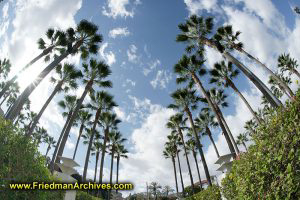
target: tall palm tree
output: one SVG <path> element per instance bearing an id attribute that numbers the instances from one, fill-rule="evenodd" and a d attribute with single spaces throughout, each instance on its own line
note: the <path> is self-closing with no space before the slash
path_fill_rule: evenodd
<path id="1" fill-rule="evenodd" d="M 96 182 L 97 170 L 98 163 L 99 159 L 99 157 L 102 147 L 103 144 L 98 140 L 95 140 L 93 143 L 93 147 L 91 148 L 95 151 L 91 153 L 91 155 L 95 155 L 96 159 L 95 165 L 94 178 L 94 182 Z"/>
<path id="2" fill-rule="evenodd" d="M 85 60 L 89 57 L 89 54 L 97 54 L 98 50 L 98 45 L 102 40 L 102 36 L 99 34 L 97 34 L 98 28 L 97 26 L 91 23 L 86 20 L 81 20 L 76 29 L 71 28 L 67 30 L 67 38 L 68 46 L 67 50 L 63 51 L 61 55 L 55 58 L 53 62 L 48 65 L 38 76 L 24 91 L 17 100 L 13 106 L 10 112 L 7 114 L 6 119 L 14 120 L 19 113 L 25 101 L 39 84 L 58 64 L 69 55 L 73 55 L 79 51 L 81 52 L 81 58 Z"/>
<path id="3" fill-rule="evenodd" d="M 80 125 L 79 132 L 75 148 L 73 156 L 73 160 L 75 160 L 75 158 L 77 151 L 80 139 L 83 132 L 84 128 L 87 128 L 88 125 L 91 125 L 91 120 L 90 122 L 92 115 L 92 114 L 87 111 L 81 110 L 80 112 L 79 110 L 78 116 L 78 120 Z"/>
<path id="4" fill-rule="evenodd" d="M 216 117 L 221 129 L 223 132 L 229 147 L 231 153 L 238 153 L 234 146 L 233 145 L 233 140 L 234 140 L 233 136 L 229 133 L 228 132 L 222 120 L 220 111 L 217 109 L 210 98 L 209 94 L 208 94 L 198 76 L 203 76 L 206 72 L 206 71 L 203 67 L 204 60 L 203 55 L 203 53 L 201 56 L 199 51 L 199 54 L 189 57 L 185 55 L 181 58 L 179 62 L 174 66 L 174 70 L 179 76 L 176 80 L 177 83 L 187 82 L 188 81 L 190 86 L 191 85 L 195 85 L 193 84 L 196 83 L 200 90 L 202 94 L 208 103 L 209 106 L 212 110 L 216 116 Z M 198 56 L 199 58 L 196 57 Z"/>
<path id="5" fill-rule="evenodd" d="M 220 155 L 217 148 L 211 133 L 210 127 L 217 127 L 218 125 L 218 123 L 214 121 L 215 116 L 213 115 L 208 111 L 202 110 L 199 114 L 197 118 L 195 120 L 195 125 L 205 130 L 202 134 L 208 136 L 211 142 L 212 143 L 218 158 L 220 157 Z"/>
<path id="6" fill-rule="evenodd" d="M 56 85 L 54 89 L 49 97 L 46 101 L 41 109 L 37 115 L 34 119 L 27 133 L 27 136 L 30 136 L 35 128 L 40 118 L 56 94 L 62 91 L 67 92 L 71 89 L 77 89 L 78 86 L 76 82 L 77 79 L 82 77 L 82 73 L 78 70 L 75 69 L 74 65 L 68 64 L 64 64 L 63 68 L 61 65 L 56 68 L 56 73 L 57 71 L 58 78 L 52 77 L 51 80 L 52 83 L 56 83 Z"/>
<path id="7" fill-rule="evenodd" d="M 288 94 L 284 88 L 271 76 L 270 75 L 268 83 L 271 85 L 271 89 L 274 94 L 277 98 L 281 98 L 285 93 L 288 98 L 292 99 L 292 95 L 291 97 L 289 93 Z M 289 76 L 284 76 L 284 74 L 282 73 L 276 73 L 276 74 L 285 84 L 289 86 L 292 82 L 291 77 Z"/>
<path id="8" fill-rule="evenodd" d="M 100 184 L 102 183 L 103 173 L 104 162 L 105 154 L 106 153 L 105 150 L 107 147 L 107 143 L 109 138 L 109 132 L 117 127 L 117 125 L 122 121 L 118 119 L 116 114 L 114 113 L 106 112 L 102 112 L 99 119 L 102 127 L 103 127 L 104 133 L 103 147 L 101 153 L 102 153 L 101 158 L 100 167 L 99 180 Z"/>
<path id="9" fill-rule="evenodd" d="M 162 187 L 159 183 L 155 182 L 151 182 L 149 188 L 151 192 L 155 197 L 155 200 L 157 200 L 158 195 L 159 191 Z"/>
<path id="10" fill-rule="evenodd" d="M 5 80 L 7 77 L 11 69 L 11 64 L 9 59 L 4 58 L 2 61 L 0 58 L 0 78 Z"/>
<path id="11" fill-rule="evenodd" d="M 246 144 L 244 143 L 250 140 L 248 139 L 246 134 L 244 133 L 242 133 L 238 135 L 237 138 L 237 144 L 239 145 L 243 145 L 247 152 L 247 149 L 248 151 Z"/>
<path id="12" fill-rule="evenodd" d="M 226 50 L 230 51 L 234 49 L 243 54 L 256 63 L 271 75 L 272 79 L 276 80 L 280 85 L 283 89 L 285 91 L 292 97 L 295 95 L 285 82 L 281 80 L 279 76 L 270 69 L 257 58 L 256 58 L 246 51 L 245 51 L 243 47 L 243 43 L 238 41 L 238 37 L 241 33 L 240 31 L 234 32 L 231 25 L 227 25 L 225 26 L 219 27 L 216 34 L 214 35 L 214 39 L 216 39 L 224 48 Z"/>
<path id="13" fill-rule="evenodd" d="M 65 122 L 64 126 L 61 132 L 56 146 L 52 157 L 51 166 L 51 171 L 55 170 L 54 169 L 54 163 L 56 159 L 58 150 L 60 145 L 61 145 L 61 142 L 64 135 L 65 130 L 69 122 L 72 115 L 77 104 L 77 97 L 75 96 L 70 95 L 66 95 L 62 101 L 58 102 L 58 105 L 63 109 L 67 109 L 67 111 L 62 113 L 63 117 L 65 117 L 67 118 Z"/>
<path id="14" fill-rule="evenodd" d="M 222 54 L 225 59 L 235 64 L 254 84 L 258 88 L 271 104 L 272 106 L 277 107 L 283 104 L 272 94 L 272 93 L 260 79 L 254 74 L 242 63 L 234 57 L 227 51 L 224 48 L 217 40 L 213 39 L 209 39 L 208 36 L 212 33 L 213 27 L 213 18 L 209 17 L 207 18 L 199 17 L 195 15 L 191 15 L 189 19 L 186 20 L 186 23 L 177 25 L 180 29 L 181 33 L 177 36 L 176 41 L 181 42 L 188 42 L 189 44 L 186 50 L 189 52 L 197 51 L 195 52 L 200 53 L 204 50 L 204 46 L 207 46 L 217 51 Z M 199 80 L 195 80 L 196 84 Z"/>
<path id="15" fill-rule="evenodd" d="M 93 134 L 96 129 L 97 124 L 99 123 L 99 119 L 102 111 L 108 111 L 110 110 L 117 105 L 113 100 L 113 96 L 104 91 L 100 91 L 102 92 L 98 92 L 95 94 L 90 95 L 91 98 L 91 102 L 86 106 L 89 108 L 96 111 L 95 118 L 93 124 L 92 130 L 92 134 L 88 148 L 86 158 L 83 174 L 83 180 L 85 180 L 87 172 L 88 166 L 88 162 L 90 154 L 90 150 L 92 146 L 94 134 Z"/>
<path id="16" fill-rule="evenodd" d="M 42 141 L 42 139 L 43 139 L 48 136 L 47 130 L 45 128 L 41 127 L 37 127 L 35 132 L 34 132 L 32 136 L 33 136 L 33 138 L 34 142 L 37 144 L 38 147 Z"/>
<path id="17" fill-rule="evenodd" d="M 167 107 L 172 108 L 180 111 L 184 111 L 187 115 L 190 122 L 190 124 L 194 133 L 196 140 L 197 147 L 199 151 L 203 165 L 205 173 L 209 186 L 211 186 L 211 181 L 208 168 L 207 166 L 205 157 L 203 152 L 201 143 L 197 133 L 196 129 L 190 108 L 195 109 L 197 108 L 197 104 L 199 100 L 199 98 L 195 95 L 196 91 L 195 90 L 191 90 L 184 88 L 186 89 L 179 89 L 172 93 L 171 96 L 176 104 L 171 104 Z"/>
<path id="18" fill-rule="evenodd" d="M 9 89 L 3 96 L 3 98 L 0 104 L 0 107 L 7 99 L 7 102 L 11 104 L 11 103 L 17 99 L 17 95 L 19 94 L 19 90 L 20 88 L 18 84 L 19 83 L 13 83 Z"/>
<path id="19" fill-rule="evenodd" d="M 106 65 L 103 61 L 99 61 L 99 62 L 93 59 L 90 59 L 89 65 L 85 63 L 83 64 L 84 72 L 83 76 L 83 81 L 86 85 L 84 90 L 79 100 L 78 101 L 73 113 L 65 130 L 65 131 L 62 142 L 59 148 L 58 152 L 58 156 L 62 156 L 67 139 L 72 126 L 76 118 L 85 98 L 88 93 L 93 93 L 94 91 L 93 86 L 96 85 L 100 87 L 112 87 L 112 83 L 110 81 L 106 80 L 105 79 L 111 74 L 111 70 L 110 70 L 108 65 Z"/>
<path id="20" fill-rule="evenodd" d="M 54 137 L 50 136 L 48 136 L 44 138 L 44 142 L 48 145 L 46 151 L 45 157 L 47 157 L 49 150 L 50 152 L 51 147 L 55 147 L 56 141 L 55 142 Z"/>
<path id="21" fill-rule="evenodd" d="M 191 151 L 194 158 L 194 159 L 196 166 L 199 182 L 200 187 L 201 189 L 203 188 L 202 185 L 201 179 L 200 172 L 197 159 L 197 155 L 196 150 L 197 152 L 196 142 L 194 138 L 189 139 L 186 143 L 187 151 L 188 154 Z"/>
<path id="22" fill-rule="evenodd" d="M 297 70 L 298 66 L 297 60 L 293 59 L 294 58 L 291 58 L 289 54 L 283 54 L 278 57 L 278 67 L 281 71 L 282 72 L 288 71 L 290 76 L 293 73 L 297 75 L 298 77 L 299 78 L 300 78 L 300 74 Z"/>
<path id="23" fill-rule="evenodd" d="M 182 127 L 186 125 L 185 124 L 187 120 L 187 118 L 185 118 L 184 119 L 183 114 L 179 113 L 176 114 L 171 116 L 168 121 L 166 125 L 167 127 L 168 128 L 175 132 L 175 133 L 179 134 L 180 140 L 181 138 L 181 143 L 183 147 L 184 153 L 186 160 L 188 168 L 190 178 L 192 189 L 193 191 L 194 189 L 194 183 L 191 170 L 189 159 L 187 154 L 187 150 L 185 144 L 184 137 L 182 131 Z"/>
<path id="24" fill-rule="evenodd" d="M 65 34 L 61 31 L 50 28 L 50 29 L 47 30 L 46 35 L 47 39 L 51 42 L 50 43 L 48 46 L 45 41 L 41 38 L 38 41 L 38 46 L 42 51 L 42 52 L 27 64 L 15 75 L 6 83 L 4 87 L 1 91 L 0 94 L 0 98 L 4 97 L 3 96 L 17 79 L 19 75 L 31 66 L 37 61 L 43 57 L 46 56 L 48 56 L 50 52 L 51 53 L 53 49 L 58 48 L 64 48 L 66 45 L 66 39 Z"/>
<path id="25" fill-rule="evenodd" d="M 128 150 L 126 149 L 124 145 L 120 144 L 117 144 L 116 147 L 116 154 L 115 158 L 117 159 L 117 167 L 116 184 L 120 183 L 119 182 L 119 171 L 120 159 L 123 158 L 128 158 L 127 153 L 128 155 Z M 118 192 L 118 190 L 115 191 Z"/>
<path id="26" fill-rule="evenodd" d="M 174 171 L 174 175 L 175 179 L 176 189 L 177 197 L 179 197 L 178 186 L 177 178 L 176 167 L 175 160 L 176 154 L 175 150 L 176 151 L 172 146 L 165 146 L 165 148 L 163 152 L 163 156 L 167 159 L 170 158 L 172 161 Z"/>
<path id="27" fill-rule="evenodd" d="M 230 62 L 226 65 L 224 61 L 215 64 L 213 69 L 210 72 L 211 76 L 210 83 L 215 83 L 219 86 L 223 86 L 226 87 L 230 86 L 238 95 L 243 101 L 246 105 L 247 107 L 259 124 L 261 123 L 260 119 L 256 116 L 255 112 L 252 108 L 249 103 L 233 82 L 233 78 L 235 78 L 239 73 L 240 72 L 236 69 L 234 69 L 233 64 Z"/>

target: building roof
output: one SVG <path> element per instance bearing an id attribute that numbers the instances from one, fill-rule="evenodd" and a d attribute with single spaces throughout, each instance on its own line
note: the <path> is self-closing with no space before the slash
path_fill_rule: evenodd
<path id="1" fill-rule="evenodd" d="M 227 162 L 221 165 L 216 171 L 224 171 L 226 169 L 230 169 L 232 165 L 232 161 L 228 162 Z"/>
<path id="2" fill-rule="evenodd" d="M 230 153 L 232 154 L 227 154 L 219 157 L 217 161 L 216 160 L 215 164 L 219 164 L 220 165 L 225 162 L 230 162 L 231 158 L 233 158 L 234 154 Z"/>

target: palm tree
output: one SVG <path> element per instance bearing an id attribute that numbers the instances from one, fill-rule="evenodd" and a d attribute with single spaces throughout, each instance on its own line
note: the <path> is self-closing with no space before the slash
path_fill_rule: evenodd
<path id="1" fill-rule="evenodd" d="M 237 144 L 239 145 L 243 145 L 247 152 L 247 150 L 248 150 L 245 143 L 246 142 L 250 140 L 248 139 L 246 134 L 244 133 L 242 133 L 238 135 L 237 138 Z"/>
<path id="2" fill-rule="evenodd" d="M 299 14 L 300 16 L 300 8 L 296 6 L 294 9 L 295 13 Z"/>
<path id="3" fill-rule="evenodd" d="M 243 95 L 238 89 L 234 83 L 233 80 L 239 73 L 239 71 L 238 70 L 233 68 L 233 64 L 230 62 L 229 61 L 227 66 L 223 60 L 222 62 L 218 63 L 217 62 L 214 66 L 214 69 L 210 71 L 211 76 L 210 83 L 217 83 L 218 86 L 222 86 L 227 87 L 229 86 L 236 92 L 246 105 L 247 107 L 259 124 L 262 123 L 256 115 L 255 112 L 252 108 L 249 103 Z"/>
<path id="4" fill-rule="evenodd" d="M 80 125 L 79 132 L 75 148 L 73 156 L 73 160 L 75 160 L 75 155 L 76 157 L 77 150 L 81 136 L 84 129 L 85 128 L 87 128 L 87 125 L 91 125 L 90 118 L 91 120 L 92 114 L 87 111 L 81 110 L 80 112 L 79 110 L 78 116 L 78 120 Z"/>
<path id="5" fill-rule="evenodd" d="M 58 150 L 61 144 L 64 133 L 67 126 L 73 113 L 76 106 L 77 101 L 77 97 L 75 96 L 70 95 L 66 95 L 64 98 L 64 102 L 63 100 L 57 103 L 63 109 L 67 109 L 67 111 L 62 113 L 63 117 L 65 117 L 67 118 L 65 122 L 64 126 L 62 130 L 53 154 L 51 164 L 51 170 L 52 172 L 54 168 L 54 164 L 56 160 Z"/>
<path id="6" fill-rule="evenodd" d="M 177 42 L 188 42 L 189 44 L 186 50 L 189 52 L 197 51 L 197 54 L 201 54 L 204 50 L 204 45 L 214 49 L 220 53 L 229 61 L 235 64 L 255 85 L 258 88 L 271 104 L 272 106 L 277 107 L 283 104 L 272 94 L 272 93 L 261 80 L 257 77 L 243 64 L 235 58 L 227 51 L 224 48 L 217 40 L 207 38 L 208 35 L 212 33 L 213 25 L 213 18 L 209 17 L 205 19 L 206 18 L 195 16 L 197 15 L 192 15 L 186 22 L 185 24 L 179 24 L 178 26 L 181 32 L 176 39 Z M 198 84 L 198 80 L 194 77 L 196 83 Z"/>
<path id="7" fill-rule="evenodd" d="M 179 171 L 181 183 L 182 189 L 182 193 L 184 196 L 184 185 L 183 180 L 181 167 L 181 163 L 179 155 L 180 149 L 178 149 L 178 147 L 181 143 L 179 136 L 173 132 L 171 132 L 171 134 L 167 136 L 168 140 L 165 144 L 165 146 L 171 146 L 171 148 L 175 150 L 176 156 L 177 158 Z"/>
<path id="8" fill-rule="evenodd" d="M 93 134 L 96 129 L 97 124 L 99 121 L 100 116 L 102 111 L 108 111 L 112 109 L 113 107 L 117 106 L 115 102 L 113 100 L 113 96 L 109 95 L 107 92 L 103 91 L 99 92 L 98 92 L 94 95 L 95 94 L 90 95 L 91 99 L 91 103 L 90 103 L 86 106 L 91 109 L 96 111 L 96 113 L 95 118 L 93 123 L 91 140 L 90 141 L 87 152 L 85 164 L 83 174 L 83 180 L 85 180 L 87 172 L 88 166 L 88 162 L 90 154 L 90 150 L 92 146 L 94 134 Z"/>
<path id="9" fill-rule="evenodd" d="M 94 176 L 94 182 L 96 182 L 97 169 L 99 158 L 99 157 L 102 147 L 103 144 L 98 140 L 95 140 L 93 143 L 93 147 L 92 146 L 91 151 L 92 149 L 95 151 L 91 153 L 91 155 L 95 155 L 96 157 L 95 167 Z"/>
<path id="10" fill-rule="evenodd" d="M 106 112 L 102 112 L 99 119 L 104 131 L 104 138 L 101 158 L 100 169 L 99 177 L 99 181 L 100 185 L 102 183 L 103 173 L 104 162 L 105 154 L 106 153 L 105 150 L 107 148 L 107 144 L 109 137 L 109 132 L 117 127 L 117 125 L 122 121 L 118 119 L 116 114 L 114 113 Z"/>
<path id="11" fill-rule="evenodd" d="M 202 110 L 199 114 L 197 118 L 195 120 L 195 124 L 196 126 L 202 128 L 200 129 L 206 130 L 201 134 L 208 136 L 211 142 L 212 143 L 218 158 L 220 157 L 220 155 L 217 148 L 213 138 L 209 127 L 217 127 L 218 125 L 218 123 L 214 121 L 215 116 L 213 115 L 208 111 Z"/>
<path id="12" fill-rule="evenodd" d="M 217 109 L 210 98 L 198 76 L 199 75 L 200 76 L 205 75 L 206 71 L 203 67 L 204 59 L 199 53 L 198 55 L 198 59 L 196 55 L 189 57 L 185 55 L 181 58 L 179 62 L 174 66 L 174 70 L 179 76 L 176 80 L 177 83 L 180 83 L 189 81 L 189 85 L 193 86 L 195 82 L 196 83 L 206 100 L 209 106 L 215 114 L 220 127 L 223 132 L 229 147 L 231 153 L 238 153 L 234 146 L 232 145 L 234 139 L 232 135 L 227 132 L 225 125 L 224 125 L 222 120 L 220 111 Z"/>
<path id="13" fill-rule="evenodd" d="M 164 192 L 166 197 L 170 194 L 168 193 L 175 191 L 169 186 L 167 185 L 163 187 L 163 194 Z"/>
<path id="14" fill-rule="evenodd" d="M 158 184 L 160 183 L 155 182 L 151 182 L 149 188 L 151 192 L 155 197 L 155 200 L 157 200 L 157 195 L 159 191 L 159 189 L 163 188 L 162 187 L 162 186 Z"/>
<path id="15" fill-rule="evenodd" d="M 188 168 L 189 172 L 192 189 L 193 191 L 194 189 L 194 183 L 191 170 L 189 159 L 187 154 L 187 150 L 185 144 L 184 137 L 182 131 L 182 127 L 186 125 L 185 124 L 187 120 L 187 118 L 184 118 L 183 115 L 184 114 L 178 113 L 169 118 L 167 125 L 166 123 L 167 128 L 171 129 L 173 131 L 178 134 L 179 134 L 180 140 L 181 138 L 181 143 L 183 147 L 184 151 L 184 155 L 185 155 Z"/>
<path id="16" fill-rule="evenodd" d="M 51 147 L 55 147 L 56 141 L 55 142 L 54 137 L 48 136 L 44 138 L 44 142 L 48 145 L 47 148 L 46 152 L 45 157 L 47 157 L 49 150 L 50 152 Z"/>
<path id="17" fill-rule="evenodd" d="M 4 87 L 1 91 L 0 94 L 0 98 L 4 97 L 3 96 L 17 79 L 19 75 L 31 66 L 37 61 L 43 57 L 46 56 L 47 58 L 52 51 L 52 50 L 59 46 L 59 49 L 64 49 L 64 48 L 66 45 L 66 40 L 65 33 L 61 31 L 50 28 L 50 29 L 47 30 L 46 35 L 47 39 L 51 42 L 50 43 L 49 45 L 46 45 L 46 43 L 41 37 L 38 41 L 38 46 L 42 51 L 42 52 L 27 64 L 13 77 L 6 83 Z"/>
<path id="18" fill-rule="evenodd" d="M 268 83 L 271 85 L 271 89 L 274 94 L 277 98 L 281 98 L 283 95 L 283 93 L 286 94 L 287 97 L 291 99 L 292 99 L 292 96 L 289 95 L 289 92 L 288 94 L 281 85 L 271 76 L 270 75 Z M 289 76 L 284 76 L 283 73 L 276 73 L 277 76 L 284 82 L 285 82 L 286 85 L 290 85 L 292 82 L 291 77 Z"/>
<path id="19" fill-rule="evenodd" d="M 116 157 L 115 157 L 117 160 L 117 168 L 116 183 L 117 185 L 119 182 L 119 169 L 120 159 L 123 158 L 128 158 L 127 154 L 128 152 L 128 150 L 124 147 L 125 146 L 121 144 L 117 144 L 115 149 L 116 151 Z M 118 190 L 115 191 L 118 192 Z"/>
<path id="20" fill-rule="evenodd" d="M 46 101 L 41 109 L 37 115 L 34 119 L 32 124 L 30 127 L 28 133 L 27 131 L 27 136 L 30 136 L 35 128 L 40 118 L 56 94 L 62 91 L 68 92 L 69 89 L 77 89 L 78 86 L 76 82 L 77 79 L 82 77 L 82 73 L 78 70 L 75 69 L 74 65 L 68 64 L 64 64 L 64 66 L 63 67 L 59 66 L 56 68 L 57 75 L 58 73 L 58 78 L 51 77 L 51 81 L 52 83 L 56 83 L 56 85 L 53 91 L 49 97 Z"/>
<path id="21" fill-rule="evenodd" d="M 9 89 L 3 96 L 2 102 L 0 103 L 0 107 L 7 99 L 7 102 L 11 104 L 11 103 L 17 99 L 17 95 L 19 94 L 19 90 L 20 88 L 18 84 L 19 83 L 13 83 Z"/>
<path id="22" fill-rule="evenodd" d="M 202 146 L 195 127 L 191 111 L 190 110 L 190 106 L 193 110 L 197 108 L 197 102 L 199 101 L 199 97 L 195 96 L 196 91 L 195 90 L 183 89 L 179 89 L 177 90 L 171 94 L 171 96 L 175 102 L 175 104 L 172 104 L 167 107 L 171 108 L 185 112 L 187 115 L 190 122 L 190 124 L 194 133 L 196 140 L 197 147 L 199 151 L 203 165 L 205 173 L 209 186 L 211 186 L 211 181 L 208 168 L 206 162 L 202 148 Z"/>
<path id="23" fill-rule="evenodd" d="M 4 79 L 4 81 L 7 77 L 11 69 L 11 64 L 9 59 L 4 58 L 2 61 L 0 58 L 0 78 Z"/>
<path id="24" fill-rule="evenodd" d="M 99 62 L 93 59 L 90 59 L 90 61 L 89 65 L 85 63 L 83 64 L 84 72 L 83 82 L 86 84 L 85 87 L 84 91 L 78 101 L 73 113 L 65 130 L 64 136 L 61 144 L 58 151 L 58 156 L 62 156 L 67 139 L 73 123 L 77 117 L 79 110 L 82 106 L 83 102 L 85 98 L 88 93 L 93 93 L 94 89 L 93 88 L 94 84 L 100 87 L 112 87 L 112 83 L 107 80 L 103 80 L 106 79 L 111 73 L 111 72 L 108 65 L 106 65 L 103 61 L 99 61 Z"/>
<path id="25" fill-rule="evenodd" d="M 231 25 L 227 25 L 225 26 L 219 27 L 216 34 L 214 35 L 214 39 L 216 39 L 226 50 L 230 51 L 234 49 L 241 53 L 245 55 L 253 61 L 255 62 L 266 71 L 271 74 L 272 79 L 276 80 L 284 90 L 284 91 L 288 92 L 290 96 L 294 96 L 294 94 L 287 84 L 281 80 L 279 76 L 271 70 L 264 64 L 258 59 L 253 56 L 243 49 L 243 43 L 241 42 L 236 42 L 238 41 L 238 37 L 241 33 L 240 31 L 234 32 Z"/>
<path id="26" fill-rule="evenodd" d="M 189 153 L 191 151 L 194 158 L 194 159 L 196 166 L 197 171 L 199 180 L 199 184 L 201 189 L 203 188 L 202 185 L 201 179 L 200 172 L 197 160 L 197 155 L 196 150 L 197 152 L 196 142 L 194 138 L 189 139 L 186 143 L 186 146 L 188 151 L 186 152 Z"/>
<path id="27" fill-rule="evenodd" d="M 33 136 L 34 141 L 37 145 L 38 147 L 42 141 L 42 139 L 43 139 L 48 136 L 48 134 L 46 129 L 42 127 L 37 127 L 35 132 L 34 132 L 32 136 Z"/>
<path id="28" fill-rule="evenodd" d="M 256 132 L 255 128 L 256 130 L 257 126 L 257 125 L 252 119 L 248 121 L 247 120 L 244 127 L 248 133 L 248 135 L 253 136 Z"/>
<path id="29" fill-rule="evenodd" d="M 6 119 L 14 120 L 19 113 L 25 101 L 44 78 L 64 59 L 71 54 L 73 55 L 79 51 L 81 52 L 81 58 L 85 60 L 89 57 L 89 54 L 97 54 L 98 50 L 98 45 L 102 40 L 102 36 L 99 34 L 97 34 L 98 28 L 97 26 L 91 23 L 86 20 L 81 20 L 76 29 L 76 32 L 73 28 L 67 29 L 68 46 L 67 50 L 63 51 L 61 55 L 55 58 L 53 62 L 48 65 L 38 76 L 35 81 L 32 82 L 24 91 L 17 100 L 9 113 L 7 114 Z M 97 61 L 92 61 L 95 63 Z"/>
<path id="30" fill-rule="evenodd" d="M 290 76 L 293 73 L 297 75 L 298 77 L 299 78 L 300 78 L 300 74 L 297 70 L 298 66 L 297 60 L 296 60 L 292 58 L 291 58 L 289 54 L 283 54 L 278 57 L 278 67 L 281 71 L 282 73 L 286 71 L 288 71 Z"/>
<path id="31" fill-rule="evenodd" d="M 174 146 L 169 145 L 171 146 L 165 146 L 165 148 L 163 152 L 163 155 L 166 159 L 171 158 L 173 166 L 175 179 L 176 189 L 177 197 L 179 197 L 178 188 L 177 176 L 176 169 L 175 159 L 176 155 L 176 150 L 172 147 Z"/>

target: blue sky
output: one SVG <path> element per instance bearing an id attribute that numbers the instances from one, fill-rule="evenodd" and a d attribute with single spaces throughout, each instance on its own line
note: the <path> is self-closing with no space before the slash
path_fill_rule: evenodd
<path id="1" fill-rule="evenodd" d="M 120 130 L 129 140 L 127 146 L 130 151 L 129 159 L 121 161 L 120 180 L 128 180 L 136 184 L 135 192 L 145 191 L 146 182 L 157 181 L 164 185 L 174 185 L 171 161 L 165 160 L 162 156 L 163 145 L 169 132 L 165 127 L 166 119 L 175 112 L 166 108 L 171 101 L 169 94 L 176 89 L 175 80 L 176 76 L 173 72 L 173 67 L 184 52 L 184 45 L 175 42 L 176 36 L 179 32 L 177 25 L 183 22 L 191 13 L 206 16 L 215 16 L 216 25 L 232 24 L 234 29 L 242 32 L 240 39 L 244 44 L 246 50 L 265 63 L 272 69 L 276 71 L 276 59 L 279 54 L 289 52 L 295 59 L 300 59 L 299 39 L 300 33 L 300 20 L 291 9 L 298 1 L 244 0 L 172 0 L 156 1 L 136 0 L 91 0 L 87 1 L 77 0 L 51 0 L 47 1 L 31 0 L 13 0 L 1 2 L 0 35 L 0 58 L 7 57 L 11 59 L 14 73 L 27 63 L 32 56 L 38 54 L 36 42 L 39 37 L 43 36 L 48 27 L 53 27 L 63 29 L 73 26 L 82 19 L 87 19 L 98 25 L 104 40 L 98 54 L 97 59 L 103 59 L 110 65 L 113 72 L 110 78 L 115 86 L 108 91 L 114 95 L 119 107 L 114 110 L 123 122 L 120 126 Z M 230 90 L 226 90 L 230 107 L 224 110 L 227 121 L 235 136 L 243 131 L 244 122 L 252 118 L 242 101 Z M 56 102 L 62 99 L 62 95 L 58 95 L 46 111 L 41 121 L 42 125 L 48 129 L 48 133 L 57 139 L 64 122 Z M 46 79 L 30 97 L 32 101 L 32 109 L 37 113 L 54 87 Z M 255 109 L 259 108 L 260 94 L 244 76 L 240 75 L 237 81 L 238 86 Z M 207 161 L 212 174 L 220 175 L 215 170 L 218 166 L 214 165 L 216 158 L 214 151 L 207 138 L 203 137 L 203 142 Z M 40 61 L 18 80 L 23 89 L 45 64 Z M 267 83 L 267 74 L 244 57 L 236 54 L 257 76 Z M 71 136 L 64 153 L 67 157 L 72 155 L 79 130 L 75 127 L 71 132 Z M 224 139 L 219 130 L 213 130 L 215 140 L 223 155 L 228 152 Z M 209 70 L 215 62 L 223 59 L 211 49 L 207 49 L 207 61 L 205 65 Z M 83 166 L 87 146 L 80 145 L 76 161 Z M 187 169 L 182 156 L 185 184 L 189 184 Z M 94 158 L 92 158 L 89 165 L 88 175 L 93 178 Z M 109 157 L 105 161 L 105 180 L 109 177 Z M 78 57 L 68 58 L 68 62 L 81 65 Z M 72 93 L 79 95 L 84 91 L 82 87 Z M 295 76 L 293 80 L 292 88 L 296 89 Z M 45 146 L 41 144 L 40 150 L 44 154 Z M 193 173 L 196 180 L 196 169 L 193 168 Z M 201 166 L 202 178 L 204 179 L 203 170 Z M 82 173 L 82 167 L 77 170 Z M 205 84 L 208 88 L 213 86 Z"/>

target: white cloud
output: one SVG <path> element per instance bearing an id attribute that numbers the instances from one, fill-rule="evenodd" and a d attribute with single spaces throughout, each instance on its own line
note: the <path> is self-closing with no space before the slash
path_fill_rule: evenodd
<path id="1" fill-rule="evenodd" d="M 148 63 L 148 67 L 147 68 L 143 68 L 143 74 L 146 76 L 160 65 L 161 63 L 159 59 L 157 59 Z"/>
<path id="2" fill-rule="evenodd" d="M 160 87 L 160 89 L 162 89 L 166 88 L 168 83 L 169 83 L 171 79 L 172 81 L 172 73 L 169 72 L 164 70 L 158 70 L 156 75 L 155 79 L 153 79 L 150 83 L 155 90 L 157 88 L 155 87 Z"/>
<path id="3" fill-rule="evenodd" d="M 128 84 L 132 86 L 133 88 L 136 84 L 136 82 L 132 80 L 127 78 L 126 80 L 122 85 L 122 87 L 126 87 Z"/>
<path id="4" fill-rule="evenodd" d="M 99 50 L 99 52 L 101 56 L 106 62 L 109 65 L 111 65 L 115 63 L 116 61 L 115 55 L 112 51 L 106 52 L 105 51 L 106 48 L 108 47 L 108 43 L 106 42 L 107 43 L 103 43 Z"/>
<path id="5" fill-rule="evenodd" d="M 128 61 L 129 61 L 133 63 L 137 63 L 139 58 L 137 55 L 137 47 L 133 44 L 131 45 L 130 45 L 128 50 L 127 51 Z"/>
<path id="6" fill-rule="evenodd" d="M 71 142 L 69 141 L 71 140 L 67 140 L 66 145 L 67 148 L 71 150 L 74 149 L 75 145 Z"/>
<path id="7" fill-rule="evenodd" d="M 107 0 L 107 5 L 105 6 L 103 6 L 102 14 L 106 16 L 111 17 L 115 19 L 118 17 L 124 18 L 129 17 L 133 17 L 135 13 L 135 9 L 137 5 L 141 4 L 140 0 L 132 0 L 134 1 L 128 0 Z M 131 7 L 130 11 L 129 9 L 128 11 L 128 7 Z"/>
<path id="8" fill-rule="evenodd" d="M 123 121 L 126 120 L 126 115 L 122 108 L 118 107 L 114 107 L 113 110 L 116 114 L 118 118 L 119 118 Z"/>
<path id="9" fill-rule="evenodd" d="M 120 27 L 113 29 L 109 31 L 109 37 L 114 38 L 116 38 L 118 36 L 128 36 L 130 33 L 127 27 L 122 28 Z"/>
<path id="10" fill-rule="evenodd" d="M 217 9 L 217 0 L 184 0 L 184 2 L 186 5 L 188 10 L 191 15 L 194 14 L 199 14 L 197 13 L 203 9 L 204 9 L 208 11 L 213 11 L 211 10 Z"/>

